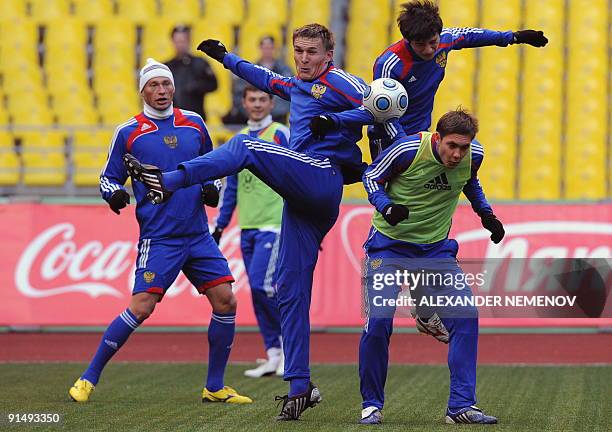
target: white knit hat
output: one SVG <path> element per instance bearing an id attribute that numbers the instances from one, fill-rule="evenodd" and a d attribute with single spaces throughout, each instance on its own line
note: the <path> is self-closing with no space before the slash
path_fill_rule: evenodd
<path id="1" fill-rule="evenodd" d="M 140 72 L 139 87 L 139 91 L 141 92 L 148 81 L 153 78 L 160 77 L 165 77 L 170 79 L 174 85 L 173 75 L 169 68 L 165 65 L 156 61 L 155 59 L 151 58 L 147 58 L 146 64 L 143 67 Z"/>

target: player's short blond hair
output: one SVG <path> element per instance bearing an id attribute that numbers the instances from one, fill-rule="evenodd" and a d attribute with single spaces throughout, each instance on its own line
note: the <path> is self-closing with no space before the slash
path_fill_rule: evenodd
<path id="1" fill-rule="evenodd" d="M 334 49 L 335 42 L 333 33 L 329 29 L 323 25 L 315 23 L 305 25 L 294 30 L 292 40 L 294 43 L 296 38 L 321 39 L 324 47 L 326 51 L 330 51 Z"/>

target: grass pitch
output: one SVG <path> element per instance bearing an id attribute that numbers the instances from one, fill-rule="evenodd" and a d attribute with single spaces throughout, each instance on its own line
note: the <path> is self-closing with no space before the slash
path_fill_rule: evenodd
<path id="1" fill-rule="evenodd" d="M 313 378 L 320 388 L 324 399 L 320 405 L 306 411 L 299 422 L 280 423 L 272 420 L 278 412 L 273 397 L 286 392 L 286 384 L 275 378 L 249 379 L 242 376 L 247 365 L 233 365 L 228 368 L 226 383 L 255 399 L 255 403 L 246 407 L 220 404 L 202 404 L 200 400 L 205 364 L 111 363 L 107 368 L 89 404 L 77 404 L 69 400 L 67 391 L 84 368 L 85 364 L 0 364 L 0 430 L 144 431 L 340 431 L 362 431 L 369 428 L 387 431 L 448 431 L 454 428 L 503 431 L 612 431 L 611 401 L 612 397 L 612 366 L 590 367 L 538 367 L 480 366 L 478 373 L 478 394 L 481 408 L 500 419 L 500 424 L 493 426 L 443 425 L 444 413 L 448 392 L 448 372 L 446 366 L 391 366 L 389 375 L 383 427 L 356 425 L 360 412 L 360 399 L 357 367 L 353 365 L 318 365 L 313 367 Z M 43 413 L 61 413 L 61 425 L 7 425 L 7 413 Z"/>

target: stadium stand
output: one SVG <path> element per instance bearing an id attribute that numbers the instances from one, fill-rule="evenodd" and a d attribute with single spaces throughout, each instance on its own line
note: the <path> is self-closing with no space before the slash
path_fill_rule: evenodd
<path id="1" fill-rule="evenodd" d="M 292 67 L 291 32 L 297 26 L 314 21 L 330 25 L 347 17 L 346 25 L 334 25 L 345 32 L 335 36 L 344 55 L 337 65 L 370 81 L 373 61 L 390 43 L 401 38 L 395 22 L 402 0 L 341 0 L 347 13 L 333 16 L 330 0 L 7 0 L 0 3 L 0 193 L 10 193 L 10 186 L 94 187 L 113 129 L 142 108 L 136 89 L 136 72 L 148 56 L 165 62 L 174 54 L 169 34 L 175 24 L 192 25 L 193 50 L 202 38 L 217 38 L 249 60 L 257 60 L 259 38 L 269 34 L 287 47 L 282 53 Z M 481 131 L 478 137 L 485 147 L 488 161 L 479 174 L 490 198 L 500 200 L 595 200 L 609 198 L 612 189 L 610 127 L 612 116 L 610 108 L 610 14 L 607 0 L 542 0 L 538 2 L 511 0 L 464 1 L 438 0 L 445 27 L 474 26 L 503 30 L 534 27 L 543 29 L 551 41 L 545 50 L 523 48 L 468 50 L 453 53 L 434 108 L 434 124 L 441 113 L 460 104 L 474 111 L 480 119 Z M 211 61 L 219 82 L 219 89 L 205 98 L 208 121 L 214 140 L 223 143 L 232 133 L 219 121 L 231 105 L 231 74 L 220 65 Z M 345 197 L 365 199 L 364 190 L 358 184 L 346 190 Z M 365 139 L 360 142 L 366 161 L 369 156 Z"/>
<path id="2" fill-rule="evenodd" d="M 521 121 L 519 133 L 519 191 L 518 198 L 531 200 L 560 199 L 560 177 L 562 126 L 563 47 L 565 42 L 563 27 L 565 11 L 563 7 L 563 0 L 544 0 L 537 3 L 527 2 L 525 11 L 524 24 L 527 28 L 538 27 L 548 35 L 550 42 L 544 51 L 523 50 L 524 60 L 522 73 L 521 112 Z"/>
<path id="3" fill-rule="evenodd" d="M 515 200 L 517 127 L 518 105 L 519 59 L 520 53 L 519 49 L 506 49 L 499 47 L 488 47 L 479 53 L 476 113 L 480 122 L 479 141 L 484 145 L 486 162 L 479 171 L 479 177 L 488 196 L 493 199 Z M 481 27 L 504 30 L 520 28 L 520 0 L 492 0 L 484 3 L 481 11 L 482 15 Z M 459 56 L 466 54 L 462 51 Z"/>

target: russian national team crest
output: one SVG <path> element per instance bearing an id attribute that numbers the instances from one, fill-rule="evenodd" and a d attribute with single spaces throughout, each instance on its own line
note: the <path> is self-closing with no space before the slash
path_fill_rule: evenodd
<path id="1" fill-rule="evenodd" d="M 446 51 L 442 51 L 436 56 L 435 60 L 438 66 L 442 68 L 445 68 L 447 63 L 447 55 Z"/>
<path id="2" fill-rule="evenodd" d="M 145 273 L 144 271 L 143 277 L 146 283 L 151 283 L 154 279 L 156 275 L 155 273 L 150 271 L 146 271 Z"/>
<path id="3" fill-rule="evenodd" d="M 313 96 L 317 99 L 320 99 L 326 91 L 327 89 L 325 85 L 319 84 L 314 84 L 312 87 L 311 92 Z"/>
<path id="4" fill-rule="evenodd" d="M 376 270 L 381 267 L 381 266 L 383 262 L 382 258 L 377 258 L 372 260 L 370 265 L 372 270 Z"/>
<path id="5" fill-rule="evenodd" d="M 178 141 L 177 136 L 173 135 L 166 135 L 168 136 L 164 136 L 163 139 L 164 142 L 169 148 L 173 149 L 177 147 L 177 145 Z"/>

